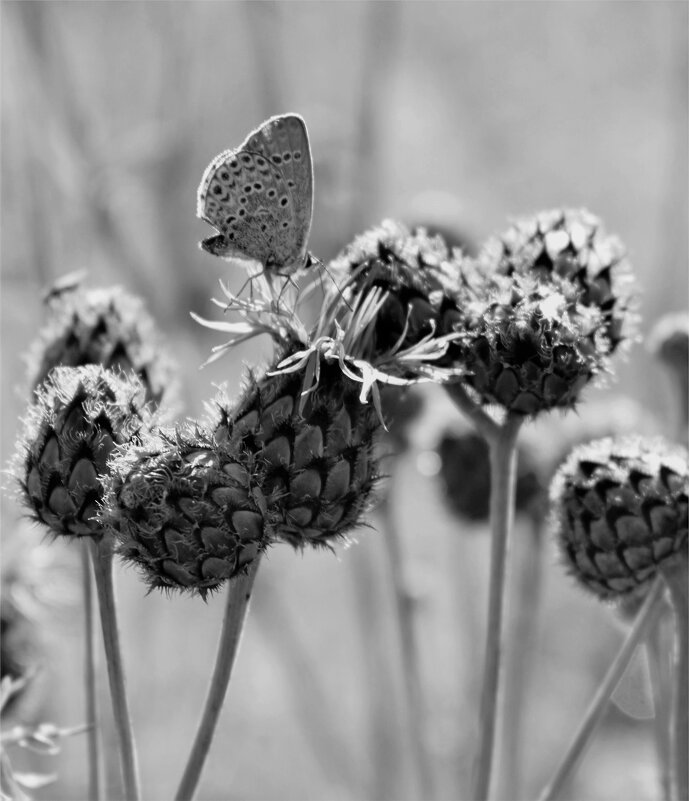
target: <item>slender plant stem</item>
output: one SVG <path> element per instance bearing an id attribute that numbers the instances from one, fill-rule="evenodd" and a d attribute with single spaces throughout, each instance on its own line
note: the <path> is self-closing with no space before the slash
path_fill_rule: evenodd
<path id="1" fill-rule="evenodd" d="M 485 411 L 470 398 L 461 382 L 447 383 L 445 388 L 449 396 L 461 412 L 474 422 L 478 430 L 488 442 L 496 435 L 500 427 Z"/>
<path id="2" fill-rule="evenodd" d="M 229 582 L 226 605 L 214 670 L 212 675 L 204 708 L 193 745 L 175 799 L 179 801 L 191 801 L 195 794 L 222 709 L 235 659 L 239 646 L 253 586 L 261 557 L 256 557 L 251 564 L 247 573 L 236 577 Z"/>
<path id="3" fill-rule="evenodd" d="M 514 514 L 516 475 L 516 450 L 517 438 L 523 417 L 509 414 L 503 425 L 489 439 L 491 471 L 491 491 L 490 508 L 491 530 L 491 555 L 488 614 L 481 708 L 478 762 L 475 777 L 473 798 L 477 801 L 486 801 L 489 797 L 496 737 L 502 705 L 501 678 L 500 673 L 502 658 L 502 629 L 509 540 Z"/>
<path id="4" fill-rule="evenodd" d="M 498 785 L 500 797 L 511 799 L 522 797 L 523 757 L 527 740 L 524 730 L 524 714 L 528 706 L 538 634 L 539 613 L 542 587 L 543 559 L 542 548 L 544 520 L 541 513 L 533 513 L 527 521 L 528 530 L 524 531 L 516 550 L 513 602 L 514 612 L 507 640 L 505 688 L 505 708 L 502 747 L 503 774 Z"/>
<path id="5" fill-rule="evenodd" d="M 88 726 L 87 743 L 89 771 L 89 800 L 102 801 L 104 794 L 102 763 L 100 744 L 100 720 L 96 677 L 97 673 L 97 662 L 96 639 L 94 635 L 94 627 L 95 621 L 93 599 L 92 579 L 88 540 L 84 540 L 82 547 L 82 574 L 85 635 L 84 642 L 84 675 L 86 695 L 86 721 Z"/>
<path id="6" fill-rule="evenodd" d="M 404 577 L 403 560 L 399 531 L 395 523 L 390 494 L 393 486 L 389 486 L 379 506 L 386 548 L 385 548 L 394 597 L 400 648 L 400 657 L 402 665 L 406 720 L 409 744 L 412 752 L 417 779 L 417 797 L 429 801 L 435 797 L 433 786 L 433 773 L 425 737 L 425 718 L 418 643 L 414 623 L 414 601 Z"/>
<path id="7" fill-rule="evenodd" d="M 671 758 L 671 732 L 670 723 L 672 711 L 672 671 L 670 642 L 673 633 L 671 628 L 672 624 L 671 609 L 667 607 L 657 624 L 649 633 L 647 640 L 647 648 L 653 696 L 654 714 L 654 730 L 662 801 L 672 801 Z"/>
<path id="8" fill-rule="evenodd" d="M 117 732 L 124 789 L 127 801 L 139 801 L 140 794 L 136 751 L 126 691 L 125 673 L 121 652 L 113 578 L 113 547 L 110 538 L 103 536 L 100 541 L 90 540 L 95 579 L 98 594 L 101 620 L 115 725 Z"/>
<path id="9" fill-rule="evenodd" d="M 540 795 L 539 801 L 552 801 L 557 798 L 576 767 L 609 702 L 610 697 L 623 675 L 637 648 L 660 617 L 664 603 L 662 597 L 664 586 L 662 580 L 656 580 L 637 615 L 635 622 L 621 648 L 598 689 L 554 776 Z"/>
<path id="10" fill-rule="evenodd" d="M 672 796 L 674 801 L 685 801 L 689 796 L 689 634 L 689 597 L 687 583 L 687 563 L 685 559 L 681 567 L 664 572 L 664 577 L 668 587 L 675 618 L 675 634 L 673 690 L 673 699 L 671 719 L 671 736 L 670 741 Z"/>

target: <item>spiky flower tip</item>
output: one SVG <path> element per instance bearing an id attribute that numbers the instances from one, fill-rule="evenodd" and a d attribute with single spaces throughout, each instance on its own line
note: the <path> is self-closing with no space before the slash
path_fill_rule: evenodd
<path id="1" fill-rule="evenodd" d="M 437 449 L 440 460 L 439 476 L 446 500 L 450 509 L 460 517 L 477 522 L 488 521 L 489 517 L 491 484 L 489 448 L 485 438 L 471 430 L 458 431 L 446 430 L 441 437 Z M 538 514 L 543 506 L 546 493 L 542 474 L 530 448 L 522 442 L 518 449 L 516 489 L 516 511 L 529 514 Z"/>
<path id="2" fill-rule="evenodd" d="M 450 352 L 455 323 L 461 318 L 455 299 L 457 273 L 446 245 L 440 236 L 430 237 L 422 228 L 412 232 L 400 222 L 387 220 L 359 236 L 327 267 L 339 286 L 330 289 L 330 304 L 326 303 L 325 319 L 332 318 L 344 329 L 365 328 L 360 338 L 359 356 L 377 365 L 396 362 L 399 373 L 409 375 L 434 373 L 435 378 L 455 376 L 457 371 L 448 370 L 452 363 Z"/>
<path id="3" fill-rule="evenodd" d="M 582 586 L 604 599 L 628 599 L 645 592 L 659 568 L 669 568 L 687 558 L 687 510 L 689 487 L 688 451 L 663 440 L 625 437 L 598 440 L 576 448 L 557 473 L 551 486 L 551 497 L 553 524 L 568 568 Z"/>
<path id="4" fill-rule="evenodd" d="M 605 321 L 600 311 L 579 302 L 579 292 L 574 285 L 563 279 L 557 286 L 520 275 L 506 276 L 497 274 L 480 262 L 465 270 L 467 281 L 462 291 L 464 321 L 458 328 L 462 337 L 458 344 L 467 372 L 461 380 L 475 391 L 483 404 L 497 404 L 512 413 L 531 416 L 557 407 L 570 408 L 575 405 L 583 388 L 593 379 L 609 369 L 609 344 L 605 335 Z"/>
<path id="5" fill-rule="evenodd" d="M 360 523 L 369 503 L 378 475 L 375 445 L 381 425 L 376 408 L 360 401 L 360 385 L 343 373 L 337 360 L 330 361 L 318 353 L 309 363 L 314 369 L 315 376 L 301 369 L 286 373 L 269 371 L 261 377 L 251 375 L 237 403 L 231 404 L 221 395 L 216 402 L 214 437 L 219 446 L 234 454 L 249 469 L 263 475 L 262 490 L 269 508 L 277 514 L 276 535 L 296 547 L 330 545 Z M 279 355 L 274 363 L 282 362 Z"/>
<path id="6" fill-rule="evenodd" d="M 519 275 L 528 276 L 557 287 L 563 280 L 577 287 L 579 304 L 599 310 L 603 318 L 602 328 L 605 336 L 607 350 L 612 354 L 623 341 L 633 335 L 636 318 L 634 312 L 633 277 L 620 239 L 605 233 L 600 219 L 584 209 L 554 209 L 516 221 L 504 234 L 489 241 L 484 249 L 483 258 L 491 263 L 495 271 L 506 276 Z"/>
<path id="7" fill-rule="evenodd" d="M 131 443 L 150 422 L 150 415 L 143 403 L 144 389 L 137 380 L 117 375 L 94 364 L 75 368 L 56 368 L 37 391 L 35 403 L 29 408 L 17 451 L 15 472 L 19 478 L 23 499 L 37 521 L 43 523 L 56 535 L 101 537 L 103 529 L 95 517 L 103 492 L 103 480 L 108 470 L 108 461 L 116 446 Z"/>
<path id="8" fill-rule="evenodd" d="M 217 447 L 207 432 L 198 427 L 194 430 L 158 431 L 140 446 L 128 449 L 113 460 L 111 476 L 100 516 L 101 521 L 115 536 L 120 557 L 139 568 L 150 588 L 176 589 L 204 596 L 244 570 L 274 539 L 273 512 L 266 507 L 257 474 L 223 447 Z"/>
<path id="9" fill-rule="evenodd" d="M 174 386 L 172 362 L 160 342 L 161 338 L 152 319 L 139 299 L 117 287 L 87 290 L 78 286 L 74 289 L 53 296 L 49 303 L 48 319 L 29 355 L 29 376 L 34 389 L 42 383 L 54 367 L 99 364 L 106 368 L 135 373 L 145 388 L 147 400 L 159 405 L 164 398 L 169 403 L 175 394 L 169 391 Z"/>

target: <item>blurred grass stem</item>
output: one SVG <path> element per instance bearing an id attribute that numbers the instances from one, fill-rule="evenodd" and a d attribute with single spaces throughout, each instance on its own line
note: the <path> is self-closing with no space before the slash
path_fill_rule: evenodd
<path id="1" fill-rule="evenodd" d="M 106 658 L 116 731 L 117 731 L 125 798 L 129 801 L 139 801 L 140 793 L 136 752 L 126 690 L 124 667 L 121 652 L 113 578 L 113 545 L 109 537 L 103 537 L 100 542 L 90 539 L 91 554 L 99 603 Z"/>
<path id="2" fill-rule="evenodd" d="M 672 662 L 669 644 L 674 636 L 672 614 L 670 608 L 665 608 L 662 617 L 647 637 L 647 649 L 653 697 L 654 715 L 653 721 L 662 801 L 672 801 L 671 758 L 671 734 L 670 723 L 672 711 Z"/>
<path id="3" fill-rule="evenodd" d="M 189 758 L 176 795 L 176 801 L 191 801 L 194 797 L 221 712 L 244 625 L 254 582 L 261 558 L 257 556 L 250 565 L 247 573 L 236 577 L 229 582 L 227 593 L 227 601 L 215 664 L 203 712 Z"/>
<path id="4" fill-rule="evenodd" d="M 585 716 L 569 746 L 554 776 L 539 797 L 539 801 L 553 801 L 558 798 L 577 765 L 608 704 L 610 697 L 622 677 L 639 645 L 644 639 L 649 631 L 657 622 L 663 610 L 663 596 L 664 586 L 662 580 L 657 579 L 647 596 L 626 639 L 593 698 Z"/>
<path id="5" fill-rule="evenodd" d="M 670 738 L 671 780 L 673 801 L 685 801 L 689 796 L 689 629 L 689 595 L 687 583 L 687 563 L 686 558 L 681 567 L 666 571 L 663 575 L 668 588 L 675 619 L 675 632 L 673 676 L 673 699 L 670 726 L 671 734 Z"/>
<path id="6" fill-rule="evenodd" d="M 415 602 L 413 593 L 407 585 L 404 574 L 400 534 L 395 522 L 391 497 L 392 485 L 391 479 L 379 506 L 390 577 L 393 590 L 399 640 L 405 702 L 405 713 L 409 745 L 412 752 L 417 782 L 417 797 L 431 801 L 435 796 L 433 785 L 433 773 L 425 736 L 426 728 L 418 643 L 414 623 Z"/>
<path id="7" fill-rule="evenodd" d="M 491 477 L 490 517 L 491 523 L 491 551 L 488 616 L 481 702 L 478 762 L 475 777 L 473 798 L 477 801 L 486 801 L 489 796 L 495 750 L 496 734 L 501 714 L 502 692 L 500 684 L 502 656 L 502 633 L 509 539 L 514 517 L 515 491 L 516 484 L 517 438 L 523 419 L 521 415 L 508 415 L 503 424 L 492 431 L 488 439 L 490 451 Z"/>
<path id="8" fill-rule="evenodd" d="M 100 801 L 104 798 L 103 776 L 100 743 L 100 720 L 96 679 L 97 671 L 97 657 L 94 630 L 94 613 L 92 579 L 88 539 L 82 543 L 82 574 L 85 635 L 84 644 L 84 677 L 86 693 L 85 703 L 86 709 L 86 723 L 88 727 L 87 739 L 89 774 L 89 800 Z"/>

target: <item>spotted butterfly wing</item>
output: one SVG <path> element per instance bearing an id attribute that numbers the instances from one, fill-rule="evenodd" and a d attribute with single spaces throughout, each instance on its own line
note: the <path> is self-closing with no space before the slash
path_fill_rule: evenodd
<path id="1" fill-rule="evenodd" d="M 307 248 L 312 216 L 313 192 L 313 176 L 311 154 L 305 123 L 299 115 L 289 114 L 271 118 L 250 134 L 238 149 L 222 152 L 210 163 L 203 176 L 198 192 L 197 215 L 215 228 L 218 234 L 203 241 L 201 247 L 220 258 L 259 261 L 266 272 L 287 275 L 307 264 Z"/>

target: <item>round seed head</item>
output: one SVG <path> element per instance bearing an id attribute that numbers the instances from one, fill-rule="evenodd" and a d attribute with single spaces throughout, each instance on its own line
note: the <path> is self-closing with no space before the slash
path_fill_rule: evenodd
<path id="1" fill-rule="evenodd" d="M 689 468 L 686 450 L 662 440 L 627 437 L 618 439 L 606 438 L 576 448 L 556 474 L 551 487 L 551 500 L 554 526 L 568 569 L 583 586 L 604 599 L 619 599 L 645 592 L 660 567 L 669 568 L 675 562 L 687 559 L 687 497 L 689 490 Z"/>
<path id="2" fill-rule="evenodd" d="M 218 588 L 224 581 L 242 572 L 270 543 L 273 537 L 272 513 L 266 509 L 256 477 L 236 458 L 225 449 L 216 448 L 207 434 L 199 430 L 192 432 L 159 433 L 140 447 L 128 449 L 113 461 L 112 474 L 100 517 L 104 525 L 112 531 L 118 543 L 118 553 L 124 560 L 137 566 L 151 588 L 176 589 L 203 595 Z"/>
<path id="3" fill-rule="evenodd" d="M 364 302 L 374 297 L 382 302 L 372 324 L 363 358 L 375 362 L 385 355 L 414 347 L 426 337 L 435 337 L 450 333 L 458 314 L 454 294 L 456 273 L 447 266 L 450 255 L 447 247 L 440 236 L 430 237 L 422 228 L 412 232 L 400 222 L 388 220 L 358 237 L 328 266 L 351 308 L 355 310 Z M 441 359 L 438 364 L 447 364 L 447 359 Z"/>
<path id="4" fill-rule="evenodd" d="M 142 386 L 133 378 L 124 378 L 95 365 L 76 368 L 56 368 L 37 391 L 35 403 L 29 410 L 18 448 L 15 471 L 20 481 L 22 497 L 35 519 L 48 527 L 53 533 L 70 536 L 101 536 L 102 530 L 95 516 L 103 491 L 102 482 L 108 470 L 108 461 L 116 446 L 129 443 L 149 422 L 149 416 L 144 407 Z"/>
<path id="5" fill-rule="evenodd" d="M 631 334 L 637 319 L 630 311 L 634 302 L 632 297 L 633 281 L 623 246 L 617 238 L 606 234 L 599 219 L 584 209 L 555 209 L 516 221 L 507 232 L 487 243 L 482 258 L 492 264 L 497 273 L 508 276 L 517 275 L 527 276 L 557 287 L 561 281 L 573 284 L 578 289 L 578 300 L 584 306 L 598 309 L 603 317 L 603 328 L 610 353 L 614 352 L 623 340 Z"/>
<path id="6" fill-rule="evenodd" d="M 171 361 L 160 344 L 160 335 L 141 301 L 118 287 L 90 290 L 78 288 L 56 296 L 50 303 L 48 319 L 29 355 L 29 370 L 31 383 L 34 389 L 44 381 L 55 366 L 75 367 L 90 364 L 97 364 L 109 369 L 135 373 L 145 388 L 147 401 L 159 404 L 165 395 L 168 402 L 172 376 Z"/>
<path id="7" fill-rule="evenodd" d="M 375 438 L 381 426 L 373 404 L 362 404 L 359 399 L 360 386 L 343 374 L 337 362 L 328 362 L 316 355 L 320 361 L 318 385 L 304 396 L 304 372 L 267 374 L 258 379 L 251 376 L 238 403 L 231 407 L 225 398 L 218 398 L 214 432 L 215 441 L 261 478 L 261 489 L 269 509 L 277 515 L 276 535 L 295 546 L 331 544 L 360 523 L 378 475 L 378 465 L 375 453 Z"/>

